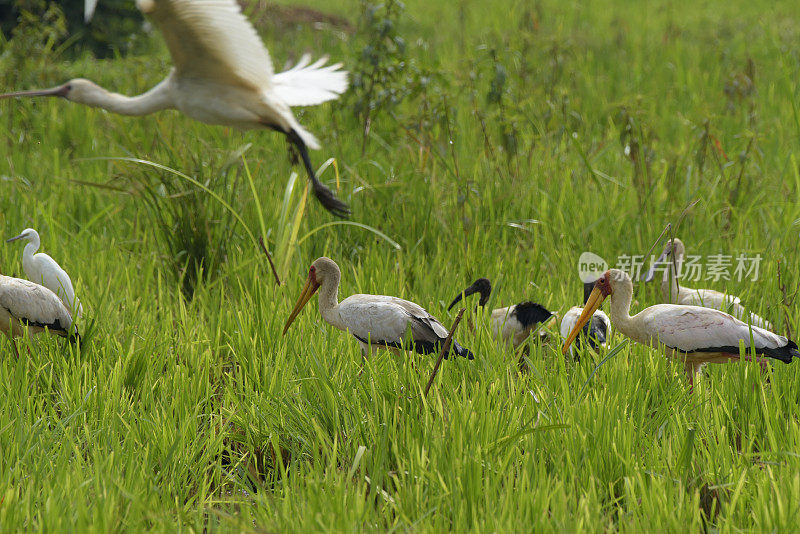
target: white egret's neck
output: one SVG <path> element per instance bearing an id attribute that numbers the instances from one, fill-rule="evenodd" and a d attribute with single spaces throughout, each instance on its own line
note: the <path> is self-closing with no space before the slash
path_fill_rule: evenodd
<path id="1" fill-rule="evenodd" d="M 32 231 L 26 238 L 27 242 L 23 250 L 23 258 L 22 256 L 23 269 L 30 280 L 41 285 L 43 280 L 36 280 L 36 271 L 34 267 L 34 255 L 40 247 L 40 239 L 38 233 Z"/>
<path id="2" fill-rule="evenodd" d="M 40 238 L 37 232 L 33 231 L 29 231 L 26 238 L 25 238 L 28 242 L 25 247 L 26 253 L 30 248 L 31 254 L 35 252 L 39 249 L 40 245 Z"/>
<path id="3" fill-rule="evenodd" d="M 339 303 L 338 302 L 338 291 L 341 275 L 338 270 L 327 272 L 324 280 L 321 284 L 318 297 L 320 313 L 325 321 L 334 326 L 341 329 L 345 329 L 338 312 Z"/>
<path id="4" fill-rule="evenodd" d="M 131 97 L 111 92 L 99 86 L 94 85 L 68 97 L 70 100 L 93 107 L 98 107 L 114 113 L 132 116 L 140 116 L 166 109 L 174 108 L 171 89 L 170 76 L 148 91 L 140 95 Z"/>

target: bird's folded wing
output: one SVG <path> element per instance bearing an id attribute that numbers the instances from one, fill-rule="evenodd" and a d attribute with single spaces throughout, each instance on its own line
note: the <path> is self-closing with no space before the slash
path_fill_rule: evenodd
<path id="1" fill-rule="evenodd" d="M 273 73 L 273 67 L 267 50 L 253 26 L 242 13 L 237 0 L 137 0 L 137 7 L 152 19 L 159 28 L 169 49 L 177 73 L 182 77 L 215 80 L 230 84 L 235 84 L 262 89 L 269 87 Z"/>
<path id="2" fill-rule="evenodd" d="M 693 306 L 659 305 L 651 307 L 646 323 L 651 335 L 656 334 L 663 345 L 687 352 L 720 348 L 738 347 L 741 340 L 746 348 L 750 345 L 751 329 L 747 324 L 725 313 L 711 309 Z M 784 337 L 754 326 L 752 330 L 753 341 L 756 349 L 776 349 L 784 346 L 789 342 Z"/>
<path id="3" fill-rule="evenodd" d="M 51 291 L 44 287 L 25 280 L 15 279 L 14 283 L 6 284 L 0 292 L 0 306 L 7 310 L 10 315 L 24 324 L 49 328 L 57 333 L 66 333 L 71 321 L 71 317 L 59 298 Z"/>
<path id="4" fill-rule="evenodd" d="M 378 299 L 373 295 L 353 295 L 340 303 L 339 314 L 345 326 L 352 334 L 360 339 L 376 342 L 400 342 L 407 328 L 408 318 L 402 311 L 384 300 Z"/>
<path id="5" fill-rule="evenodd" d="M 439 320 L 417 304 L 397 297 L 392 297 L 394 303 L 405 311 L 413 320 L 411 324 L 412 332 L 415 338 L 426 341 L 435 341 L 438 339 L 445 339 L 448 335 L 448 331 L 439 321 Z"/>
<path id="6" fill-rule="evenodd" d="M 374 342 L 401 342 L 410 328 L 412 336 L 415 341 L 435 343 L 447 337 L 448 331 L 438 320 L 417 304 L 396 297 L 377 295 L 353 295 L 340 303 L 339 314 L 348 329 L 359 339 L 369 339 Z"/>

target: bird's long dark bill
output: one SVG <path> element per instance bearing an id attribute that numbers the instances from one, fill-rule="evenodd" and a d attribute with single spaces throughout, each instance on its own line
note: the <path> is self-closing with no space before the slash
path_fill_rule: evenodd
<path id="1" fill-rule="evenodd" d="M 31 97 L 48 96 L 64 96 L 66 93 L 66 88 L 62 85 L 57 87 L 40 90 L 36 90 L 22 91 L 0 94 L 0 99 L 15 97 L 23 97 L 27 96 Z"/>
<path id="2" fill-rule="evenodd" d="M 319 288 L 319 284 L 314 282 L 309 276 L 300 295 L 284 326 L 283 335 L 285 334 L 292 323 L 296 318 L 304 307 Z"/>
<path id="3" fill-rule="evenodd" d="M 649 282 L 653 280 L 655 276 L 656 268 L 660 265 L 665 262 L 670 252 L 665 250 L 652 264 L 650 268 L 647 273 L 643 276 L 642 280 L 645 282 Z"/>
<path id="4" fill-rule="evenodd" d="M 455 304 L 462 300 L 462 296 L 465 297 L 469 296 L 473 294 L 477 291 L 474 284 L 467 288 L 461 293 L 458 294 L 448 307 L 448 311 L 453 308 Z"/>
<path id="5" fill-rule="evenodd" d="M 7 238 L 6 243 L 10 243 L 20 239 L 23 238 L 23 234 L 8 239 Z"/>
<path id="6" fill-rule="evenodd" d="M 566 354 L 568 351 L 570 346 L 581 331 L 584 326 L 601 306 L 605 298 L 600 289 L 595 288 L 592 292 L 583 309 L 582 313 L 575 324 L 572 330 L 567 337 L 562 348 L 562 354 Z"/>

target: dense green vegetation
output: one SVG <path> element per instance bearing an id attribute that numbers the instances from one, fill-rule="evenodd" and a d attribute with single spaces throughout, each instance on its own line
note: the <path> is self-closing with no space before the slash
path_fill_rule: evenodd
<path id="1" fill-rule="evenodd" d="M 589 249 L 614 262 L 619 255 L 646 254 L 667 222 L 677 223 L 691 203 L 677 231 L 693 254 L 762 254 L 759 280 L 700 283 L 737 294 L 785 334 L 800 331 L 797 309 L 800 170 L 800 8 L 792 2 L 420 1 L 379 5 L 308 0 L 329 17 L 312 12 L 255 3 L 248 7 L 278 67 L 307 50 L 345 63 L 355 86 L 340 102 L 297 111 L 301 121 L 324 142 L 314 164 L 336 159 L 321 175 L 353 209 L 353 221 L 384 233 L 338 223 L 305 194 L 301 167 L 293 168 L 279 135 L 200 125 L 174 112 L 132 119 L 58 101 L 0 101 L 0 227 L 8 238 L 33 225 L 42 235 L 43 248 L 70 273 L 86 310 L 81 349 L 47 337 L 22 340 L 17 361 L 7 340 L 0 340 L 0 506 L 1 530 L 175 531 L 444 530 L 794 530 L 800 518 L 800 363 L 775 365 L 767 377 L 747 363 L 710 367 L 690 396 L 681 365 L 615 335 L 610 352 L 565 362 L 556 345 L 529 344 L 529 372 L 519 373 L 516 354 L 494 345 L 483 317 L 462 325 L 457 336 L 478 358 L 445 362 L 426 401 L 421 395 L 435 360 L 382 354 L 362 373 L 358 343 L 323 323 L 312 303 L 283 338 L 280 331 L 313 259 L 327 254 L 343 268 L 341 296 L 362 292 L 397 295 L 419 302 L 449 325 L 446 303 L 476 276 L 489 276 L 496 288 L 489 306 L 532 299 L 562 313 L 582 299 L 575 261 Z M 84 53 L 72 59 L 39 38 L 34 23 L 0 48 L 0 90 L 52 85 L 80 75 L 127 95 L 147 90 L 167 73 L 170 58 L 158 33 L 140 35 L 141 54 L 99 60 Z M 0 245 L 0 272 L 21 276 L 21 246 Z M 256 239 L 263 234 L 286 284 L 277 288 Z M 658 287 L 637 287 L 635 310 L 659 301 Z"/>

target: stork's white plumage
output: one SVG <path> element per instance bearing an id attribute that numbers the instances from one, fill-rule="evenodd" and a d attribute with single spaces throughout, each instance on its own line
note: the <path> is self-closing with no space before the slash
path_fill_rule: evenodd
<path id="1" fill-rule="evenodd" d="M 597 310 L 586 323 L 580 331 L 578 336 L 575 341 L 575 346 L 579 346 L 583 342 L 588 342 L 589 346 L 594 349 L 607 346 L 608 331 L 610 327 L 610 321 L 607 315 L 601 310 Z M 563 318 L 560 327 L 560 333 L 562 338 L 566 338 L 575 326 L 582 313 L 584 308 L 576 306 L 569 309 Z M 586 304 L 594 286 L 594 282 L 584 283 L 584 305 Z M 576 356 L 572 346 L 569 348 L 570 355 Z"/>
<path id="2" fill-rule="evenodd" d="M 170 52 L 174 66 L 166 78 L 146 93 L 133 97 L 112 93 L 88 80 L 75 79 L 52 89 L 4 93 L 0 98 L 16 96 L 54 96 L 125 115 L 144 115 L 167 109 L 176 109 L 199 122 L 237 127 L 242 129 L 269 128 L 283 133 L 299 150 L 315 194 L 325 208 L 337 215 L 346 216 L 350 209 L 318 180 L 311 164 L 307 148 L 319 148 L 319 141 L 299 124 L 289 106 L 315 105 L 336 98 L 348 88 L 347 73 L 340 69 L 341 64 L 326 66 L 324 57 L 310 65 L 310 56 L 304 55 L 297 65 L 284 72 L 275 74 L 269 54 L 254 28 L 242 13 L 237 0 L 137 0 L 137 7 L 152 19 L 161 31 Z M 87 17 L 95 7 L 86 2 Z"/>
<path id="3" fill-rule="evenodd" d="M 34 334 L 46 331 L 64 337 L 76 338 L 78 333 L 69 312 L 57 295 L 45 287 L 26 280 L 0 275 L 0 330 L 11 338 L 22 336 L 27 327 Z"/>
<path id="4" fill-rule="evenodd" d="M 699 306 L 724 311 L 743 321 L 768 330 L 774 328 L 770 322 L 754 313 L 748 311 L 742 306 L 740 298 L 732 295 L 709 289 L 694 289 L 679 285 L 678 279 L 682 269 L 685 253 L 685 247 L 680 239 L 674 238 L 673 242 L 668 242 L 662 252 L 645 277 L 646 282 L 652 280 L 659 265 L 668 264 L 663 275 L 661 288 L 664 301 L 668 303 Z M 678 268 L 676 277 L 673 267 Z M 676 261 L 673 266 L 672 257 Z"/>
<path id="5" fill-rule="evenodd" d="M 398 350 L 406 349 L 425 354 L 438 352 L 448 335 L 448 330 L 432 315 L 415 303 L 392 296 L 361 294 L 355 294 L 338 303 L 338 291 L 341 275 L 338 265 L 328 257 L 319 257 L 310 267 L 308 277 L 300 296 L 283 329 L 284 334 L 314 293 L 319 290 L 319 310 L 324 320 L 331 325 L 354 336 L 360 342 L 365 358 L 375 348 Z M 451 348 L 457 355 L 473 359 L 472 353 L 454 340 Z"/>
<path id="6" fill-rule="evenodd" d="M 606 297 L 611 296 L 610 318 L 617 330 L 637 342 L 655 348 L 662 348 L 669 357 L 677 358 L 684 362 L 689 381 L 693 385 L 694 376 L 705 363 L 723 363 L 740 358 L 740 344 L 748 359 L 755 354 L 791 363 L 794 358 L 800 358 L 796 344 L 787 338 L 757 327 L 749 325 L 724 312 L 703 307 L 671 304 L 658 304 L 645 309 L 631 317 L 629 313 L 632 297 L 633 285 L 628 273 L 612 268 L 598 279 L 581 316 L 566 340 L 563 349 L 564 354 L 583 326 L 602 303 Z"/>
<path id="7" fill-rule="evenodd" d="M 35 229 L 27 228 L 18 236 L 8 239 L 7 243 L 22 239 L 28 241 L 23 251 L 23 270 L 30 281 L 42 285 L 57 294 L 72 316 L 82 318 L 83 312 L 82 304 L 75 294 L 72 282 L 69 276 L 52 257 L 44 253 L 36 253 L 40 246 L 40 238 L 38 233 Z"/>
<path id="8" fill-rule="evenodd" d="M 527 301 L 510 306 L 491 310 L 491 323 L 493 338 L 511 343 L 514 348 L 522 344 L 537 326 L 544 323 L 554 315 L 542 305 Z M 448 307 L 448 311 L 463 298 L 476 293 L 480 294 L 479 306 L 484 307 L 490 298 L 491 292 L 491 282 L 486 278 L 479 278 L 455 298 Z"/>

